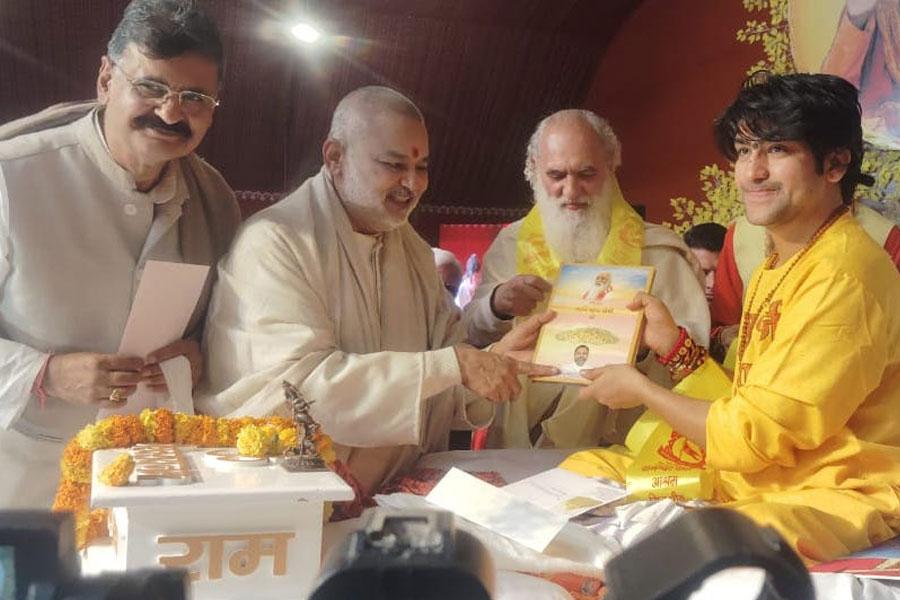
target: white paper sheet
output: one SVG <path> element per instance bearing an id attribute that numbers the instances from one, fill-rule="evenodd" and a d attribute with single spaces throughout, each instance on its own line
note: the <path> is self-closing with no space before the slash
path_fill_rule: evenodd
<path id="1" fill-rule="evenodd" d="M 627 494 L 624 488 L 593 478 L 584 476 L 559 468 L 554 468 L 503 487 L 503 489 L 517 497 L 521 498 L 555 513 L 565 515 L 568 519 L 598 507 L 624 498 Z"/>
<path id="2" fill-rule="evenodd" d="M 209 271 L 209 266 L 157 261 L 147 261 L 125 328 L 118 352 L 122 354 L 142 357 L 182 337 L 201 293 Z"/>
<path id="3" fill-rule="evenodd" d="M 143 357 L 181 338 L 184 333 L 204 286 L 210 266 L 147 260 L 118 351 L 122 355 Z M 121 408 L 99 410 L 98 419 L 114 414 L 135 414 L 146 408 L 153 408 L 161 405 L 169 400 L 168 394 L 151 392 L 142 384 Z M 183 367 L 167 367 L 170 373 L 166 374 L 167 385 L 175 392 L 179 407 L 185 404 L 185 392 L 189 397 L 191 388 L 184 389 Z"/>
<path id="4" fill-rule="evenodd" d="M 565 516 L 556 514 L 514 496 L 459 469 L 453 468 L 441 480 L 426 498 L 431 503 L 522 544 L 541 553 L 566 524 L 568 520 Z"/>
<path id="5" fill-rule="evenodd" d="M 191 368 L 189 360 L 183 354 L 159 363 L 168 387 L 168 398 L 160 405 L 171 411 L 194 415 L 192 392 L 193 385 Z"/>

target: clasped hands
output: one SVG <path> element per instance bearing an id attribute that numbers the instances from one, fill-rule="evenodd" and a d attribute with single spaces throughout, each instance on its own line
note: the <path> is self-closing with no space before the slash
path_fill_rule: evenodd
<path id="1" fill-rule="evenodd" d="M 123 399 L 133 395 L 139 383 L 144 383 L 151 390 L 157 392 L 167 392 L 167 386 L 159 363 L 181 355 L 185 356 L 190 362 L 193 385 L 198 382 L 202 373 L 202 357 L 198 342 L 183 338 L 153 352 L 144 358 L 114 354 L 79 352 L 51 356 L 44 376 L 43 387 L 47 394 L 73 404 L 87 405 L 96 403 L 105 406 L 120 406 L 120 403 L 110 401 L 111 395 Z"/>
<path id="2" fill-rule="evenodd" d="M 592 399 L 611 408 L 618 409 L 632 408 L 643 404 L 655 385 L 634 367 L 630 365 L 610 365 L 605 367 L 583 370 L 581 374 L 592 382 L 579 392 L 580 399 Z M 496 288 L 493 294 L 491 308 L 494 313 L 503 316 L 525 316 L 541 303 L 552 288 L 551 284 L 542 278 L 532 275 L 517 275 Z M 627 306 L 630 310 L 644 310 L 646 322 L 643 333 L 642 346 L 654 351 L 658 356 L 666 356 L 678 341 L 679 330 L 667 307 L 658 299 L 648 293 L 638 292 Z"/>
<path id="3" fill-rule="evenodd" d="M 499 341 L 483 352 L 465 343 L 454 346 L 462 378 L 462 385 L 483 397 L 496 402 L 512 401 L 522 389 L 517 376 L 521 374 L 531 377 L 558 375 L 559 371 L 556 367 L 534 364 L 530 362 L 534 347 L 542 326 L 555 318 L 556 314 L 552 310 L 533 316 L 516 326 Z"/>

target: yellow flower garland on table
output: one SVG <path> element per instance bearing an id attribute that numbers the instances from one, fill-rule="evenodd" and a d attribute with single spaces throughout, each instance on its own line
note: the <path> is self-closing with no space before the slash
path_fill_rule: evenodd
<path id="1" fill-rule="evenodd" d="M 108 509 L 90 509 L 92 455 L 95 450 L 117 448 L 128 448 L 140 443 L 170 443 L 201 447 L 236 447 L 242 456 L 277 456 L 296 444 L 297 436 L 293 421 L 283 417 L 254 418 L 248 417 L 230 419 L 170 412 L 164 409 L 146 409 L 138 415 L 114 415 L 86 426 L 65 446 L 61 461 L 61 479 L 52 507 L 54 511 L 69 511 L 75 513 L 77 546 L 82 549 L 98 538 L 108 535 L 107 525 Z M 337 460 L 330 438 L 322 433 L 318 433 L 315 440 L 320 455 L 330 468 Z"/>

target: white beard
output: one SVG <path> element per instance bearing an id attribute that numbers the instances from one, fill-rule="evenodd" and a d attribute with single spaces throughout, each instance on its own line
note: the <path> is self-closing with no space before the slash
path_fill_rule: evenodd
<path id="1" fill-rule="evenodd" d="M 540 181 L 533 185 L 535 201 L 541 217 L 546 241 L 563 263 L 582 263 L 593 262 L 598 256 L 609 233 L 611 206 L 609 179 L 599 194 L 587 198 L 588 208 L 583 211 L 575 212 L 562 208 L 558 200 L 549 197 Z"/>

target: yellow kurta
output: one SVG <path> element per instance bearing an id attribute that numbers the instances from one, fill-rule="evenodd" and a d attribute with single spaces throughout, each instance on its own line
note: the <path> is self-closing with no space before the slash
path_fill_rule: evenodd
<path id="1" fill-rule="evenodd" d="M 791 269 L 791 260 L 775 269 L 758 268 L 747 289 L 756 299 L 744 311 L 758 311 L 765 298 L 776 288 L 762 315 L 744 313 L 742 318 L 753 323 L 753 334 L 735 374 L 731 389 L 712 403 L 707 420 L 707 467 L 716 471 L 715 498 L 780 532 L 809 561 L 827 560 L 880 542 L 900 533 L 900 289 L 900 276 L 881 248 L 867 236 L 852 216 L 842 216 Z M 619 455 L 597 454 L 601 470 L 622 477 L 630 459 Z M 696 379 L 722 375 L 711 361 L 681 383 L 682 390 L 696 386 Z M 587 457 L 583 455 L 569 464 L 584 473 Z"/>

